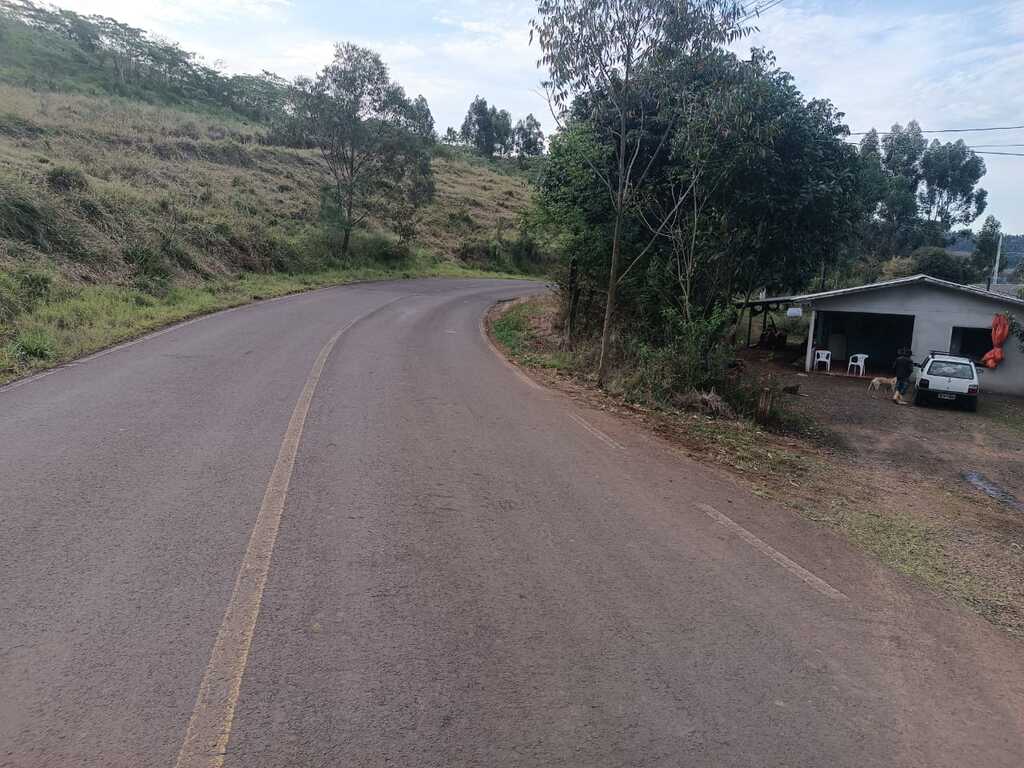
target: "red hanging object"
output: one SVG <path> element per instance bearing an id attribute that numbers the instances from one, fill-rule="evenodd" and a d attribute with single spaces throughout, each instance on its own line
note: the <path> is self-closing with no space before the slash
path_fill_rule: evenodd
<path id="1" fill-rule="evenodd" d="M 1009 322 L 1006 316 L 1002 314 L 996 314 L 993 319 L 992 328 L 992 335 L 993 349 L 988 352 L 983 356 L 981 361 L 983 365 L 990 369 L 996 368 L 1004 359 L 1004 353 L 1002 348 L 1009 336 L 1010 331 Z"/>

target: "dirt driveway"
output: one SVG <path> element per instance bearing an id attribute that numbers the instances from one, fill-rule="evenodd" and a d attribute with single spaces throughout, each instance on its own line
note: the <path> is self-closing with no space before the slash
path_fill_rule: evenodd
<path id="1" fill-rule="evenodd" d="M 787 404 L 797 411 L 811 416 L 819 423 L 833 431 L 841 445 L 862 462 L 889 467 L 904 474 L 962 484 L 964 473 L 981 473 L 1019 498 L 1024 498 L 1024 399 L 983 393 L 977 413 L 970 413 L 953 406 L 900 406 L 893 403 L 886 392 L 881 394 L 868 392 L 868 380 L 837 375 L 805 374 L 764 359 L 764 353 L 752 351 L 746 355 L 747 364 L 758 371 L 775 375 L 786 385 L 799 385 L 799 395 L 786 397 Z"/>

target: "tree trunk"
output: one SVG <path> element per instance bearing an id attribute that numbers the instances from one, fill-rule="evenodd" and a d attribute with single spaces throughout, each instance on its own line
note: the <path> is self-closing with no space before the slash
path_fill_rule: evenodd
<path id="1" fill-rule="evenodd" d="M 344 226 L 344 234 L 342 244 L 342 260 L 347 261 L 350 243 L 350 239 L 352 228 L 352 218 L 353 202 L 352 195 L 348 194 L 346 201 L 346 210 Z"/>
<path id="2" fill-rule="evenodd" d="M 609 361 L 608 351 L 616 297 L 616 284 L 621 245 L 622 212 L 617 210 L 614 230 L 609 278 L 601 341 L 599 364 L 597 375 L 597 383 L 599 387 L 604 387 Z"/>
<path id="3" fill-rule="evenodd" d="M 609 278 L 597 376 L 598 387 L 604 388 L 609 361 L 608 350 L 616 296 L 618 269 L 621 247 L 622 227 L 625 203 L 626 173 L 625 161 L 627 144 L 625 112 L 620 112 L 620 137 L 617 164 L 618 169 L 617 190 L 615 205 L 616 220 L 615 220 Z"/>

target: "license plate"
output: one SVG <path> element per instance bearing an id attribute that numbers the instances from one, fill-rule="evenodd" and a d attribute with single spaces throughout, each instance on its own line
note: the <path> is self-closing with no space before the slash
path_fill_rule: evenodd
<path id="1" fill-rule="evenodd" d="M 947 400 L 956 400 L 956 394 L 942 393 L 938 393 L 937 395 L 938 399 Z"/>

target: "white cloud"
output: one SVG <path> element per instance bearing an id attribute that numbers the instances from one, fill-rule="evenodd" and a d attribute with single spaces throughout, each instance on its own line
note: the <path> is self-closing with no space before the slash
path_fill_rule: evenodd
<path id="1" fill-rule="evenodd" d="M 248 17 L 265 20 L 280 18 L 291 5 L 291 0 L 183 0 L 172 2 L 164 0 L 57 0 L 58 6 L 84 14 L 100 14 L 156 32 L 169 25 L 197 25 L 213 20 L 224 21 Z"/>

